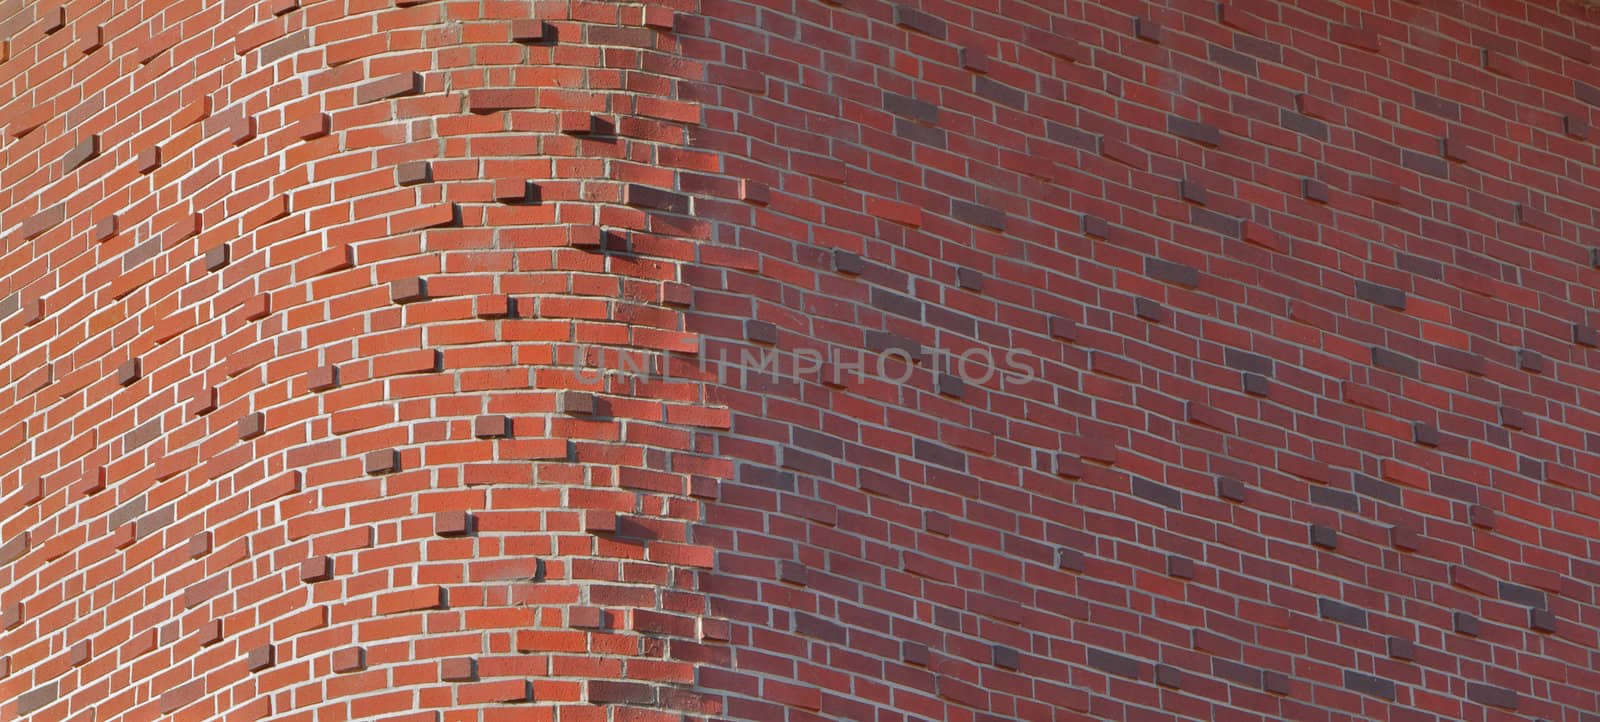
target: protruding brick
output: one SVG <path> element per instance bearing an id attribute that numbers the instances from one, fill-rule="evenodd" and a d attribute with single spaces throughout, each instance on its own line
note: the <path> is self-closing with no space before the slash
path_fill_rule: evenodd
<path id="1" fill-rule="evenodd" d="M 390 283 L 390 298 L 392 302 L 402 304 L 428 300 L 427 281 L 423 278 L 413 277 L 396 280 Z"/>
<path id="2" fill-rule="evenodd" d="M 1487 529 L 1494 529 L 1497 523 L 1497 517 L 1492 508 L 1479 504 L 1473 504 L 1468 507 L 1469 523 L 1477 527 Z"/>
<path id="3" fill-rule="evenodd" d="M 1477 617 L 1465 612 L 1458 611 L 1453 613 L 1452 618 L 1454 631 L 1469 636 L 1478 636 L 1480 632 L 1480 623 Z"/>
<path id="4" fill-rule="evenodd" d="M 13 629 L 20 625 L 25 617 L 25 608 L 21 602 L 12 602 L 0 606 L 0 629 L 8 630 Z"/>
<path id="5" fill-rule="evenodd" d="M 239 419 L 237 426 L 238 435 L 242 439 L 247 440 L 256 438 L 265 433 L 266 425 L 263 412 L 253 412 Z"/>
<path id="6" fill-rule="evenodd" d="M 307 389 L 313 391 L 324 391 L 338 387 L 340 384 L 338 367 L 334 365 L 327 365 L 314 368 L 307 375 Z"/>
<path id="7" fill-rule="evenodd" d="M 946 25 L 944 21 L 927 13 L 905 4 L 898 4 L 893 7 L 893 20 L 896 25 L 937 38 L 942 39 L 946 38 Z"/>
<path id="8" fill-rule="evenodd" d="M 331 134 L 333 126 L 332 119 L 329 114 L 321 112 L 314 112 L 303 116 L 297 121 L 292 128 L 293 135 L 302 140 L 309 140 L 326 136 Z"/>
<path id="9" fill-rule="evenodd" d="M 134 358 L 120 364 L 117 368 L 114 377 L 118 385 L 123 386 L 127 386 L 138 380 L 141 376 L 142 372 L 140 359 Z"/>
<path id="10" fill-rule="evenodd" d="M 595 413 L 597 405 L 595 395 L 590 393 L 570 390 L 560 392 L 557 397 L 557 411 L 564 414 L 590 415 Z"/>
<path id="11" fill-rule="evenodd" d="M 102 218 L 96 222 L 91 229 L 90 236 L 91 240 L 98 242 L 103 242 L 115 237 L 118 232 L 118 228 L 119 220 L 117 215 L 113 214 Z"/>
<path id="12" fill-rule="evenodd" d="M 776 325 L 770 322 L 752 319 L 745 322 L 745 338 L 754 343 L 772 345 L 778 342 L 778 331 Z"/>
<path id="13" fill-rule="evenodd" d="M 592 133 L 594 129 L 594 118 L 588 111 L 569 110 L 560 112 L 558 120 L 559 131 L 564 134 L 585 135 Z"/>
<path id="14" fill-rule="evenodd" d="M 1553 633 L 1557 631 L 1558 622 L 1558 618 L 1552 611 L 1545 609 L 1534 608 L 1529 610 L 1529 628 L 1540 632 Z"/>
<path id="15" fill-rule="evenodd" d="M 478 675 L 477 668 L 477 660 L 473 658 L 461 657 L 441 660 L 440 665 L 440 680 L 448 682 L 466 682 L 475 681 Z"/>
<path id="16" fill-rule="evenodd" d="M 676 14 L 671 8 L 658 5 L 647 5 L 644 14 L 644 26 L 666 31 L 674 29 L 675 19 Z"/>
<path id="17" fill-rule="evenodd" d="M 162 161 L 160 145 L 153 145 L 140 152 L 135 161 L 135 169 L 142 174 L 147 174 L 153 172 L 159 168 Z"/>
<path id="18" fill-rule="evenodd" d="M 101 137 L 97 134 L 90 134 L 67 152 L 62 158 L 64 172 L 69 172 L 81 166 L 88 161 L 98 156 L 101 151 Z"/>
<path id="19" fill-rule="evenodd" d="M 516 179 L 499 179 L 494 182 L 494 197 L 496 201 L 508 204 L 538 204 L 541 199 L 541 191 L 539 186 L 534 180 Z"/>
<path id="20" fill-rule="evenodd" d="M 473 436 L 480 438 L 501 438 L 510 436 L 510 421 L 505 415 L 478 415 L 473 422 Z"/>
<path id="21" fill-rule="evenodd" d="M 745 202 L 764 206 L 770 204 L 770 190 L 767 185 L 748 179 L 741 179 L 739 185 L 739 199 Z"/>
<path id="22" fill-rule="evenodd" d="M 0 546 L 0 565 L 8 564 L 22 557 L 29 550 L 31 538 L 29 532 L 24 531 L 15 535 Z"/>
<path id="23" fill-rule="evenodd" d="M 430 161 L 407 161 L 396 166 L 396 184 L 403 186 L 409 186 L 433 181 L 432 167 Z"/>
<path id="24" fill-rule="evenodd" d="M 1415 659 L 1415 646 L 1413 640 L 1395 636 L 1387 637 L 1386 643 L 1386 647 L 1388 655 L 1394 658 L 1404 660 L 1411 660 Z"/>
<path id="25" fill-rule="evenodd" d="M 360 671 L 366 669 L 366 650 L 362 647 L 346 647 L 334 651 L 331 656 L 331 666 L 334 673 L 341 674 Z"/>
<path id="26" fill-rule="evenodd" d="M 1226 500 L 1234 502 L 1245 502 L 1247 495 L 1247 487 L 1241 480 L 1219 475 L 1216 480 L 1217 495 Z"/>
<path id="27" fill-rule="evenodd" d="M 228 266 L 231 260 L 231 252 L 228 244 L 224 243 L 205 251 L 204 260 L 205 269 L 212 272 L 220 270 Z"/>
<path id="28" fill-rule="evenodd" d="M 1327 549 L 1335 549 L 1338 545 L 1338 532 L 1332 528 L 1326 526 L 1313 524 L 1309 526 L 1309 539 L 1310 543 L 1316 546 Z"/>
<path id="29" fill-rule="evenodd" d="M 299 578 L 302 583 L 314 583 L 332 579 L 334 575 L 334 563 L 332 558 L 327 556 L 315 556 L 303 560 L 299 566 Z"/>
<path id="30" fill-rule="evenodd" d="M 398 471 L 400 467 L 400 455 L 397 449 L 384 449 L 367 453 L 363 459 L 365 473 L 371 475 L 390 473 Z"/>
<path id="31" fill-rule="evenodd" d="M 274 666 L 276 660 L 275 649 L 270 644 L 251 649 L 246 654 L 246 669 L 251 672 L 259 672 Z"/>
<path id="32" fill-rule="evenodd" d="M 1267 377 L 1260 374 L 1246 372 L 1241 375 L 1242 381 L 1242 390 L 1246 393 L 1255 396 L 1267 396 L 1270 392 L 1270 383 Z"/>
<path id="33" fill-rule="evenodd" d="M 603 245 L 604 233 L 598 226 L 586 225 L 576 225 L 568 227 L 568 245 L 575 248 L 599 248 Z"/>
<path id="34" fill-rule="evenodd" d="M 208 531 L 202 531 L 190 537 L 186 544 L 186 553 L 192 559 L 196 559 L 210 553 L 212 546 L 212 532 Z"/>
<path id="35" fill-rule="evenodd" d="M 601 509 L 589 509 L 583 511 L 583 530 L 590 533 L 612 533 L 616 531 L 618 526 L 618 513 Z"/>
<path id="36" fill-rule="evenodd" d="M 195 390 L 194 394 L 189 395 L 189 406 L 187 410 L 190 416 L 204 416 L 216 410 L 216 386 L 205 386 Z"/>
<path id="37" fill-rule="evenodd" d="M 69 663 L 73 666 L 80 666 L 88 662 L 92 657 L 92 648 L 90 640 L 82 640 L 75 643 L 69 650 L 68 659 Z"/>
<path id="38" fill-rule="evenodd" d="M 355 97 L 357 103 L 361 104 L 418 94 L 423 91 L 424 83 L 421 73 L 407 72 L 387 76 L 364 84 L 356 88 Z"/>
<path id="39" fill-rule="evenodd" d="M 1193 559 L 1176 555 L 1169 555 L 1167 559 L 1167 574 L 1177 578 L 1193 580 L 1196 575 L 1196 565 Z"/>
<path id="40" fill-rule="evenodd" d="M 540 19 L 512 19 L 510 26 L 510 33 L 512 42 L 525 43 L 540 42 L 546 38 L 546 25 Z"/>
<path id="41" fill-rule="evenodd" d="M 581 629 L 605 629 L 605 613 L 600 607 L 590 606 L 572 606 L 567 609 L 567 624 L 571 627 Z"/>
<path id="42" fill-rule="evenodd" d="M 472 515 L 464 511 L 453 511 L 437 512 L 434 516 L 434 533 L 439 536 L 449 537 L 466 536 L 472 534 L 474 519 Z"/>
<path id="43" fill-rule="evenodd" d="M 1184 675 L 1182 671 L 1176 667 L 1164 664 L 1158 664 L 1155 668 L 1155 680 L 1158 685 L 1165 687 L 1177 689 L 1183 687 L 1184 681 Z"/>

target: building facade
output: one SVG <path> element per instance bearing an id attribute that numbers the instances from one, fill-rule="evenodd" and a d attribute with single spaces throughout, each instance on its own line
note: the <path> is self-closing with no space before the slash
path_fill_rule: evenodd
<path id="1" fill-rule="evenodd" d="M 268 0 L 0 2 L 0 720 L 660 721 L 673 720 L 1600 720 L 1600 519 L 1600 254 L 1597 11 L 1569 2 L 1174 2 L 792 0 Z"/>

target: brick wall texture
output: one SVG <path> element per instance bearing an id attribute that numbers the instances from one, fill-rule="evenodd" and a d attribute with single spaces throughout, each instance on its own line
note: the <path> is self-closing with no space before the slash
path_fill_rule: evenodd
<path id="1" fill-rule="evenodd" d="M 0 720 L 107 722 L 170 720 L 663 722 L 667 720 L 1499 720 L 1600 721 L 1600 300 L 1599 11 L 1568 2 L 916 0 L 147 0 L 0 1 Z"/>

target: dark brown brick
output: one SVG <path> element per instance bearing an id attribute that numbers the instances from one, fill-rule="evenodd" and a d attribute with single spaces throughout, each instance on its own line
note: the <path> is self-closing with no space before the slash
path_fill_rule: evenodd
<path id="1" fill-rule="evenodd" d="M 56 203 L 26 219 L 18 226 L 17 233 L 25 240 L 32 239 L 65 222 L 65 203 Z"/>
<path id="2" fill-rule="evenodd" d="M 307 375 L 307 389 L 314 391 L 323 391 L 336 388 L 340 385 L 339 378 L 339 370 L 337 366 L 330 365 L 313 368 Z"/>
<path id="3" fill-rule="evenodd" d="M 503 438 L 510 435 L 510 421 L 505 415 L 479 415 L 474 418 L 473 425 L 473 436 L 480 438 Z"/>
<path id="4" fill-rule="evenodd" d="M 595 396 L 589 393 L 574 391 L 561 391 L 557 397 L 557 408 L 560 413 L 586 415 L 595 414 L 597 405 Z"/>
<path id="5" fill-rule="evenodd" d="M 237 426 L 239 437 L 246 440 L 261 436 L 266 430 L 264 412 L 254 412 L 239 419 Z"/>
<path id="6" fill-rule="evenodd" d="M 212 272 L 220 270 L 229 265 L 231 258 L 231 253 L 229 245 L 225 243 L 207 250 L 204 256 L 204 263 L 206 270 Z"/>
<path id="7" fill-rule="evenodd" d="M 902 4 L 893 6 L 893 20 L 895 24 L 939 39 L 945 39 L 947 30 L 945 22 L 929 14 L 907 5 Z"/>
<path id="8" fill-rule="evenodd" d="M 745 322 L 745 338 L 754 343 L 770 345 L 778 343 L 778 331 L 776 325 L 770 322 L 752 319 Z"/>
<path id="9" fill-rule="evenodd" d="M 433 178 L 431 163 L 427 161 L 407 161 L 396 166 L 396 184 L 403 186 L 407 186 L 431 182 Z"/>
<path id="10" fill-rule="evenodd" d="M 1175 115 L 1169 115 L 1167 119 L 1167 128 L 1168 132 L 1181 138 L 1210 147 L 1220 146 L 1222 142 L 1222 137 L 1219 129 L 1214 126 L 1198 121 L 1186 119 Z"/>
<path id="11" fill-rule="evenodd" d="M 1403 660 L 1415 660 L 1415 646 L 1413 640 L 1392 636 L 1387 638 L 1386 643 L 1387 654 L 1391 657 Z"/>
<path id="12" fill-rule="evenodd" d="M 1382 347 L 1373 347 L 1371 351 L 1372 363 L 1379 368 L 1413 378 L 1420 378 L 1420 364 L 1416 359 Z"/>
<path id="13" fill-rule="evenodd" d="M 364 472 L 370 475 L 390 473 L 400 470 L 400 456 L 398 451 L 393 449 L 385 449 L 369 452 L 364 457 Z"/>
<path id="14" fill-rule="evenodd" d="M 1355 297 L 1370 303 L 1404 311 L 1406 307 L 1407 299 L 1405 292 L 1395 288 L 1365 281 L 1357 280 L 1355 284 Z"/>
<path id="15" fill-rule="evenodd" d="M 1344 670 L 1344 686 L 1352 691 L 1389 700 L 1396 700 L 1396 687 L 1394 682 L 1370 675 L 1360 673 L 1353 670 Z"/>
<path id="16" fill-rule="evenodd" d="M 58 698 L 57 682 L 53 681 L 34 688 L 17 696 L 16 701 L 16 713 L 22 716 L 30 715 L 56 702 Z"/>
<path id="17" fill-rule="evenodd" d="M 360 104 L 413 95 L 423 92 L 424 82 L 420 72 L 406 72 L 391 75 L 359 85 L 355 91 L 355 101 Z"/>
<path id="18" fill-rule="evenodd" d="M 258 672 L 273 667 L 275 663 L 275 649 L 270 645 L 264 645 L 250 650 L 246 653 L 246 669 L 251 672 Z"/>
<path id="19" fill-rule="evenodd" d="M 62 156 L 63 172 L 69 172 L 81 166 L 85 163 L 99 155 L 101 151 L 101 137 L 97 134 L 90 134 Z"/>
<path id="20" fill-rule="evenodd" d="M 684 214 L 690 211 L 690 203 L 687 195 L 640 184 L 630 184 L 624 187 L 623 204 L 635 207 L 647 208 L 672 213 Z"/>
<path id="21" fill-rule="evenodd" d="M 1510 689 L 1482 683 L 1468 682 L 1467 687 L 1467 699 L 1478 704 L 1512 710 L 1517 709 L 1520 705 L 1520 693 Z"/>
<path id="22" fill-rule="evenodd" d="M 1137 679 L 1142 678 L 1144 664 L 1136 659 L 1108 651 L 1090 647 L 1087 651 L 1087 665 L 1093 668 L 1109 674 Z"/>
<path id="23" fill-rule="evenodd" d="M 418 277 L 411 277 L 392 281 L 389 285 L 391 302 L 402 304 L 426 300 L 429 298 L 426 279 Z"/>
<path id="24" fill-rule="evenodd" d="M 1324 597 L 1318 599 L 1318 605 L 1319 615 L 1323 618 L 1364 629 L 1367 625 L 1367 613 L 1361 609 L 1334 599 Z"/>
<path id="25" fill-rule="evenodd" d="M 1321 525 L 1313 524 L 1309 526 L 1309 539 L 1310 543 L 1316 546 L 1327 549 L 1333 549 L 1337 548 L 1339 540 L 1338 532 L 1332 528 Z"/>
<path id="26" fill-rule="evenodd" d="M 312 583 L 330 580 L 334 575 L 334 563 L 332 558 L 327 556 L 315 556 L 303 560 L 299 566 L 299 578 L 302 583 Z"/>
<path id="27" fill-rule="evenodd" d="M 464 511 L 442 511 L 434 514 L 434 531 L 436 535 L 448 537 L 466 536 L 471 534 L 475 520 L 472 515 Z"/>
<path id="28" fill-rule="evenodd" d="M 1155 258 L 1145 258 L 1145 274 L 1155 279 L 1189 288 L 1195 288 L 1199 282 L 1199 271 L 1194 267 L 1184 264 L 1167 261 Z"/>
<path id="29" fill-rule="evenodd" d="M 1480 632 L 1480 623 L 1477 617 L 1467 613 L 1458 611 L 1453 613 L 1452 618 L 1454 631 L 1465 635 L 1477 637 Z"/>

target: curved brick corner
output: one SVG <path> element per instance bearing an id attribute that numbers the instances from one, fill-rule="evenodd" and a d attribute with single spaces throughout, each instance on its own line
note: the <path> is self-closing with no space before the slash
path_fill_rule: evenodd
<path id="1" fill-rule="evenodd" d="M 1002 5 L 873 1 L 795 5 L 399 0 L 356 7 L 313 0 L 59 5 L 0 1 L 0 719 L 1400 719 L 1587 718 L 1596 713 L 1594 529 L 1596 272 L 1590 128 L 1600 97 L 1593 19 L 1576 7 L 1392 5 L 1384 13 L 1298 3 Z"/>
<path id="2" fill-rule="evenodd" d="M 662 303 L 680 281 L 672 229 L 651 229 L 640 206 L 673 208 L 658 159 L 682 144 L 699 111 L 673 94 L 695 69 L 677 61 L 670 9 L 646 4 L 397 2 L 364 6 L 292 1 L 221 4 L 0 4 L 1 225 L 6 241 L 0 265 L 0 384 L 0 719 L 450 719 L 603 718 L 618 707 L 663 719 L 705 707 L 690 690 L 703 598 L 671 593 L 684 570 L 709 565 L 710 552 L 687 541 L 687 524 L 702 517 L 685 475 L 644 474 L 685 452 L 677 409 L 641 391 L 633 404 L 570 371 L 580 344 L 609 343 L 645 350 L 680 347 L 678 311 Z"/>

